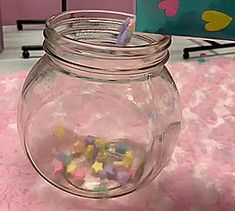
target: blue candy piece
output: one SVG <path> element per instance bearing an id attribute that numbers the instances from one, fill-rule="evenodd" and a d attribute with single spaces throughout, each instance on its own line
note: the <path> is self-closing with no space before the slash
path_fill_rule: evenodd
<path id="1" fill-rule="evenodd" d="M 93 136 L 88 135 L 85 140 L 88 145 L 90 144 L 94 144 L 96 138 Z"/>
<path id="2" fill-rule="evenodd" d="M 104 171 L 105 172 L 108 179 L 111 179 L 115 178 L 116 174 L 116 173 L 111 167 L 107 166 L 105 166 Z"/>
<path id="3" fill-rule="evenodd" d="M 120 185 L 124 185 L 128 182 L 129 178 L 129 174 L 126 172 L 117 172 L 117 177 L 116 178 Z"/>
<path id="4" fill-rule="evenodd" d="M 123 46 L 127 45 L 130 41 L 132 36 L 132 32 L 127 30 L 122 33 L 119 34 L 117 38 L 117 44 Z"/>
<path id="5" fill-rule="evenodd" d="M 132 35 L 132 33 L 129 29 L 128 31 L 128 27 L 131 21 L 131 19 L 129 16 L 121 25 L 118 29 L 119 33 L 117 39 L 117 44 L 120 45 L 124 46 L 128 44 L 130 42 Z"/>
<path id="6" fill-rule="evenodd" d="M 118 153 L 123 154 L 125 154 L 127 150 L 127 148 L 125 144 L 118 144 L 115 151 Z"/>
<path id="7" fill-rule="evenodd" d="M 206 61 L 206 59 L 202 57 L 198 59 L 198 62 L 201 63 L 205 63 Z"/>
<path id="8" fill-rule="evenodd" d="M 71 156 L 67 155 L 64 153 L 59 153 L 56 157 L 58 160 L 62 162 L 66 165 L 68 165 L 73 159 Z"/>
<path id="9" fill-rule="evenodd" d="M 128 28 L 128 26 L 130 23 L 131 18 L 129 17 L 124 21 L 123 22 L 118 29 L 119 32 L 122 33 Z"/>

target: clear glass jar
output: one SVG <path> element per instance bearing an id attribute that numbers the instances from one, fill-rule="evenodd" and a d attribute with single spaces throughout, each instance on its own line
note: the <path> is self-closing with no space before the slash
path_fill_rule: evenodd
<path id="1" fill-rule="evenodd" d="M 44 30 L 45 41 L 44 46 L 46 53 L 37 63 L 30 72 L 24 84 L 19 104 L 18 121 L 18 127 L 25 151 L 33 166 L 41 176 L 51 184 L 67 192 L 80 196 L 92 198 L 107 198 L 120 196 L 131 192 L 152 181 L 161 171 L 171 156 L 181 127 L 181 111 L 178 92 L 174 82 L 165 65 L 169 57 L 168 48 L 172 39 L 168 36 L 144 34 L 135 32 L 129 44 L 124 47 L 116 45 L 119 25 L 128 17 L 134 17 L 128 14 L 104 11 L 73 11 L 60 14 L 49 19 Z"/>

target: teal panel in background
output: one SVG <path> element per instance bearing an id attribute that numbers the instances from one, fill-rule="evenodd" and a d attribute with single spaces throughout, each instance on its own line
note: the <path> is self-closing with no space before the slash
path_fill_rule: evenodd
<path id="1" fill-rule="evenodd" d="M 227 0 L 136 0 L 136 30 L 139 32 L 160 33 L 161 34 L 178 35 L 196 37 L 214 38 L 221 39 L 226 39 L 235 40 L 235 1 Z M 204 18 L 206 20 L 203 20 L 202 15 L 206 14 Z M 205 27 L 209 22 L 207 30 Z"/>

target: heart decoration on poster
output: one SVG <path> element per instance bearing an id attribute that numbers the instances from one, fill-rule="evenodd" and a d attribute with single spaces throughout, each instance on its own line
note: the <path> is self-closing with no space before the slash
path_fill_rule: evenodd
<path id="1" fill-rule="evenodd" d="M 213 10 L 206 10 L 202 15 L 202 17 L 203 21 L 208 22 L 205 25 L 205 30 L 211 32 L 221 31 L 229 26 L 233 19 L 232 17 L 222 12 L 217 11 Z"/>
<path id="2" fill-rule="evenodd" d="M 160 2 L 159 2 L 157 6 L 160 9 L 164 11 L 165 11 L 165 15 L 169 17 L 172 17 L 176 15 L 178 11 L 179 7 L 179 0 L 164 0 Z"/>

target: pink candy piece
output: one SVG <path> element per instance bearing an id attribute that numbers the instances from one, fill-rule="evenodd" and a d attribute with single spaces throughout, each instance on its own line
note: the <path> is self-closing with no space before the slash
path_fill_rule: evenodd
<path id="1" fill-rule="evenodd" d="M 203 53 L 202 53 L 201 52 L 200 57 L 204 57 L 202 58 L 207 57 L 207 54 Z"/>
<path id="2" fill-rule="evenodd" d="M 138 169 L 132 168 L 134 169 L 130 169 L 129 172 L 129 177 L 131 178 L 135 177 L 137 170 Z"/>
<path id="3" fill-rule="evenodd" d="M 64 165 L 61 161 L 57 161 L 54 166 L 54 169 L 53 173 L 54 175 L 61 174 L 62 173 L 64 169 Z"/>
<path id="4" fill-rule="evenodd" d="M 85 170 L 83 169 L 76 169 L 73 176 L 75 180 L 77 180 L 79 182 L 84 182 L 84 181 L 86 174 Z"/>

